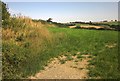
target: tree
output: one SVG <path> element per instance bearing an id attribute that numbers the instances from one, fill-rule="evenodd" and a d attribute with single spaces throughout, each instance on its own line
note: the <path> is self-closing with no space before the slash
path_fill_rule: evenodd
<path id="1" fill-rule="evenodd" d="M 8 20 L 10 17 L 10 12 L 9 14 L 7 6 L 3 1 L 2 3 L 2 20 Z"/>
<path id="2" fill-rule="evenodd" d="M 4 2 L 0 2 L 2 6 L 2 15 L 1 13 L 2 17 L 2 23 L 3 27 L 7 27 L 10 22 L 10 12 L 9 14 L 7 6 Z"/>
<path id="3" fill-rule="evenodd" d="M 50 18 L 46 21 L 48 22 L 52 22 L 52 18 Z"/>
<path id="4" fill-rule="evenodd" d="M 92 24 L 92 21 L 89 21 L 89 24 Z"/>

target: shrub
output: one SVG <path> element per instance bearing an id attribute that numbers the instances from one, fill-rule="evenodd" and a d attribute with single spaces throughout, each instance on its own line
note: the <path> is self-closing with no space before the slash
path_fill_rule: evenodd
<path id="1" fill-rule="evenodd" d="M 26 77 L 29 75 L 36 72 L 36 70 L 39 70 L 43 66 L 46 61 L 46 59 L 49 59 L 49 57 L 44 60 L 39 59 L 41 58 L 39 57 L 43 58 L 44 55 L 41 57 L 40 54 L 42 55 L 42 53 L 44 52 L 44 48 L 45 50 L 51 46 L 52 38 L 51 34 L 49 32 L 45 27 L 44 29 L 42 24 L 37 22 L 33 22 L 30 18 L 22 17 L 22 16 L 20 17 L 11 17 L 10 19 L 10 23 L 5 25 L 2 31 L 3 39 L 2 49 L 3 57 L 3 62 L 2 67 L 3 65 L 3 71 L 2 76 L 3 74 L 3 79 L 16 79 Z M 38 59 L 39 60 L 43 62 L 44 63 L 38 63 Z M 31 73 L 31 69 L 33 72 Z M 33 63 L 33 65 L 30 64 Z M 38 64 L 38 65 L 36 64 L 37 62 Z"/>
<path id="2" fill-rule="evenodd" d="M 2 73 L 3 77 L 3 78 L 7 79 L 8 77 L 9 79 L 16 78 L 20 78 L 22 75 L 21 68 L 22 66 L 20 65 L 26 61 L 28 56 L 29 56 L 29 52 L 24 48 L 18 46 L 14 44 L 3 43 L 2 50 L 3 54 L 2 55 L 2 61 L 3 67 L 2 65 L 3 70 L 2 68 L 3 74 Z"/>

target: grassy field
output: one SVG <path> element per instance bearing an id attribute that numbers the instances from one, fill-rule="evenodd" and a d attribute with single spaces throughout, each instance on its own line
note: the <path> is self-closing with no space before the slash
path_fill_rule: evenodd
<path id="1" fill-rule="evenodd" d="M 88 30 L 80 29 L 82 30 L 76 29 L 59 28 L 50 28 L 49 30 L 52 32 L 56 33 L 60 33 L 61 32 L 66 34 L 66 38 L 67 38 L 65 42 L 63 42 L 67 44 L 65 45 L 64 43 L 64 46 L 62 45 L 66 52 L 69 51 L 71 53 L 76 53 L 74 52 L 79 51 L 83 53 L 84 54 L 91 54 L 91 55 L 96 57 L 91 61 L 90 62 L 90 66 L 92 65 L 96 67 L 92 68 L 94 67 L 89 67 L 90 73 L 89 71 L 89 76 L 95 78 L 93 77 L 110 78 L 118 78 L 120 75 L 118 71 L 118 32 L 114 31 L 102 31 L 92 30 Z"/>
<path id="2" fill-rule="evenodd" d="M 2 13 L 1 11 L 2 17 L 2 28 L 0 28 L 0 29 L 2 33 L 2 59 L 2 79 L 25 79 L 31 77 L 29 76 L 33 76 L 41 70 L 42 70 L 46 69 L 44 67 L 48 65 L 48 63 L 50 63 L 52 58 L 58 58 L 62 64 L 66 64 L 66 60 L 69 61 L 73 60 L 72 56 L 76 56 L 75 62 L 76 61 L 77 62 L 83 58 L 87 58 L 82 55 L 89 55 L 88 57 L 92 59 L 90 60 L 86 60 L 90 62 L 87 69 L 89 69 L 89 77 L 95 79 L 93 78 L 110 79 L 115 79 L 120 77 L 120 70 L 118 70 L 118 51 L 118 46 L 120 46 L 118 42 L 118 31 L 109 30 L 94 30 L 80 29 L 76 29 L 83 25 L 84 26 L 91 26 L 95 25 L 114 28 L 114 30 L 117 30 L 119 25 L 116 25 L 119 23 L 115 22 L 93 23 L 92 25 L 86 24 L 76 24 L 76 28 L 74 29 L 69 29 L 67 25 L 55 22 L 42 20 L 38 20 L 32 19 L 28 17 L 23 16 L 20 14 L 15 15 L 15 13 L 12 17 L 8 10 L 8 5 L 3 2 L 2 3 Z M 59 56 L 66 56 L 65 60 L 59 58 L 61 57 Z"/>
<path id="3" fill-rule="evenodd" d="M 85 24 L 76 24 L 76 26 L 93 26 L 95 25 Z"/>
<path id="4" fill-rule="evenodd" d="M 118 22 L 103 22 L 100 24 L 104 24 L 113 25 L 118 25 L 120 23 Z"/>
<path id="5" fill-rule="evenodd" d="M 92 67 L 87 68 L 90 70 L 89 76 L 95 78 L 93 77 L 110 78 L 118 78 L 120 75 L 117 68 L 118 66 L 118 58 L 117 60 L 118 54 L 118 32 L 116 31 L 89 30 L 81 29 L 71 29 L 67 28 L 51 27 L 55 25 L 51 24 L 41 24 L 37 22 L 33 22 L 31 19 L 27 18 L 24 19 L 20 18 L 12 18 L 9 25 L 4 27 L 2 31 L 3 39 L 2 43 L 3 61 L 3 78 L 25 78 L 35 74 L 36 73 L 40 70 L 44 69 L 44 66 L 46 66 L 50 60 L 52 58 L 69 53 L 74 55 L 76 52 L 80 52 L 83 54 L 91 54 L 93 59 L 94 60 L 90 61 L 90 66 L 95 66 L 94 68 Z"/>

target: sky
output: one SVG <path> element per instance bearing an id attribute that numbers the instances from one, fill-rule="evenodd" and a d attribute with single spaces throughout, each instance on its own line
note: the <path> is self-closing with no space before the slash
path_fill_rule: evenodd
<path id="1" fill-rule="evenodd" d="M 1 1 L 10 2 L 119 2 L 119 0 L 3 0 Z"/>
<path id="2" fill-rule="evenodd" d="M 47 20 L 48 18 L 52 18 L 54 22 L 62 22 L 62 23 L 78 21 L 91 21 L 95 22 L 105 20 L 117 20 L 118 18 L 118 3 L 116 2 L 5 2 L 8 4 L 9 10 L 11 14 L 16 14 L 20 13 L 26 16 L 30 16 L 28 17 L 35 19 L 40 19 Z"/>

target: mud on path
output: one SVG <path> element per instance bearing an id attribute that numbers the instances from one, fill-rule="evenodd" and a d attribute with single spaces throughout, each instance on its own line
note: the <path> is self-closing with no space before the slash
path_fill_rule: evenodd
<path id="1" fill-rule="evenodd" d="M 77 53 L 75 54 L 77 55 L 71 56 L 72 55 L 64 56 L 65 55 L 60 56 L 57 58 L 52 59 L 52 61 L 47 65 L 49 66 L 46 66 L 44 70 L 42 70 L 33 76 L 29 77 L 31 79 L 87 79 L 89 78 L 88 74 L 89 70 L 87 69 L 89 64 L 89 60 L 91 60 L 90 56 L 91 57 L 89 54 L 85 55 L 80 55 L 80 52 L 79 52 Z"/>

